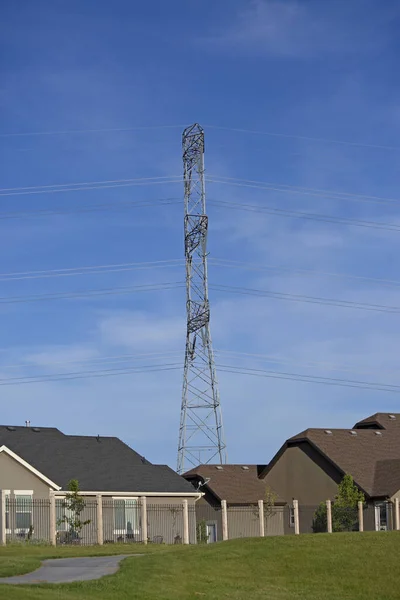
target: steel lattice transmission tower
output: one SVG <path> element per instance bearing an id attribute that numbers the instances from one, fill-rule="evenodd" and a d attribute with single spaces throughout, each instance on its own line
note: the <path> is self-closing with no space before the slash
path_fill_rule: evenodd
<path id="1" fill-rule="evenodd" d="M 222 418 L 210 331 L 210 311 L 208 295 L 207 264 L 207 252 L 206 248 L 208 223 L 206 212 L 204 165 L 204 131 L 197 123 L 184 130 L 182 139 L 184 174 L 184 201 L 185 209 L 184 224 L 186 268 L 187 312 L 187 329 L 183 387 L 178 449 L 177 471 L 183 473 L 188 463 L 192 466 L 213 461 L 223 464 L 226 460 L 226 447 L 223 430 Z"/>

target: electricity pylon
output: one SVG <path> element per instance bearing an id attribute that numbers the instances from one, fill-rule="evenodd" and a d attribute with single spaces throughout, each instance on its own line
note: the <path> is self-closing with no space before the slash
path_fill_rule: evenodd
<path id="1" fill-rule="evenodd" d="M 221 410 L 210 331 L 210 310 L 208 294 L 207 261 L 206 245 L 207 241 L 208 219 L 206 212 L 205 179 L 204 170 L 204 131 L 197 123 L 184 130 L 182 139 L 184 174 L 184 233 L 186 268 L 186 288 L 187 330 L 182 400 L 179 435 L 177 470 L 182 473 L 189 467 L 211 462 L 226 463 L 226 447 L 223 430 Z"/>

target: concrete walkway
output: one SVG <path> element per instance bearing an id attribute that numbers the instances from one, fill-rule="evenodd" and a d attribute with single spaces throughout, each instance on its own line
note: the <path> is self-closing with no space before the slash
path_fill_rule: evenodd
<path id="1" fill-rule="evenodd" d="M 43 561 L 42 566 L 34 572 L 18 576 L 4 578 L 0 578 L 0 584 L 21 584 L 66 583 L 98 579 L 104 576 L 116 573 L 119 568 L 119 564 L 124 558 L 142 555 L 115 555 L 117 556 L 84 557 L 61 559 L 53 559 Z"/>

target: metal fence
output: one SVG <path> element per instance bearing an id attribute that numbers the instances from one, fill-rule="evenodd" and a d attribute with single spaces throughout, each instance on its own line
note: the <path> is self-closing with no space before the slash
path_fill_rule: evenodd
<path id="1" fill-rule="evenodd" d="M 15 496 L 11 498 L 6 496 L 5 503 L 5 537 L 7 542 L 17 542 L 25 540 L 31 540 L 37 543 L 48 543 L 50 535 L 50 500 L 46 499 L 34 499 L 24 496 Z"/>
<path id="2" fill-rule="evenodd" d="M 260 537 L 260 519 L 258 506 L 234 506 L 228 508 L 227 512 L 228 534 L 230 539 L 249 537 Z"/>
<path id="3" fill-rule="evenodd" d="M 4 528 L 6 543 L 25 542 L 64 545 L 91 545 L 99 543 L 135 543 L 180 544 L 184 543 L 184 507 L 182 503 L 168 504 L 146 504 L 147 527 L 143 528 L 143 511 L 141 503 L 135 498 L 129 499 L 102 498 L 100 507 L 96 498 L 83 498 L 82 511 L 74 514 L 69 503 L 64 499 L 55 499 L 53 511 L 50 499 L 38 499 L 27 496 L 22 497 L 7 495 L 5 499 L 4 525 L 0 515 L 0 528 Z M 190 544 L 196 544 L 196 511 L 194 505 L 187 507 L 188 540 Z"/>
<path id="4" fill-rule="evenodd" d="M 372 505 L 360 504 L 356 507 L 350 508 L 328 501 L 319 505 L 299 505 L 295 500 L 292 506 L 268 506 L 262 503 L 250 506 L 212 506 L 201 500 L 197 504 L 188 506 L 187 501 L 170 504 L 147 503 L 146 499 L 128 498 L 90 497 L 82 498 L 82 511 L 77 514 L 72 513 L 70 504 L 61 498 L 43 499 L 7 494 L 3 500 L 0 517 L 0 543 L 14 543 L 23 542 L 66 545 L 90 545 L 100 543 L 151 543 L 156 544 L 209 543 L 230 539 L 293 534 L 301 534 L 330 532 L 392 530 L 400 527 L 400 514 L 399 503 L 383 502 Z"/>
<path id="5" fill-rule="evenodd" d="M 333 532 L 331 533 L 366 531 L 388 531 L 396 529 L 396 524 L 395 513 L 396 509 L 393 503 L 388 501 L 374 504 L 363 504 L 360 506 L 349 507 L 333 502 L 323 503 L 313 506 L 299 506 L 298 510 L 299 528 L 299 533 L 320 533 Z M 328 503 L 330 507 L 328 510 Z"/>
<path id="6" fill-rule="evenodd" d="M 264 518 L 264 528 L 265 536 L 274 536 L 294 533 L 291 523 L 291 514 L 289 506 L 277 506 L 265 511 Z"/>
<path id="7" fill-rule="evenodd" d="M 306 533 L 314 533 L 314 525 L 315 515 L 319 505 L 299 505 L 299 531 L 301 534 Z M 324 530 L 327 531 L 327 520 L 325 517 Z"/>
<path id="8" fill-rule="evenodd" d="M 56 529 L 56 543 L 62 545 L 91 545 L 97 543 L 97 501 L 91 498 L 83 501 L 83 511 L 79 514 L 73 514 L 67 503 L 64 499 L 55 499 L 55 505 Z M 82 524 L 82 527 L 79 526 L 79 520 Z"/>

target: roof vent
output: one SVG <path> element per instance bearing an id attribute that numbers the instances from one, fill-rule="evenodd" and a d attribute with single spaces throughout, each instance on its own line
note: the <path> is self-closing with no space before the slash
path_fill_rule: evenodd
<path id="1" fill-rule="evenodd" d="M 377 430 L 378 431 L 373 432 L 376 434 L 374 435 L 381 436 L 382 436 L 382 432 Z"/>
<path id="2" fill-rule="evenodd" d="M 11 432 L 16 431 L 16 428 L 13 426 L 7 426 L 6 429 Z"/>
<path id="3" fill-rule="evenodd" d="M 393 414 L 389 414 L 388 416 L 390 420 L 396 420 L 396 416 Z"/>
<path id="4" fill-rule="evenodd" d="M 219 465 L 215 467 L 217 468 L 215 469 L 219 470 L 223 470 L 223 467 L 220 465 Z"/>
<path id="5" fill-rule="evenodd" d="M 40 428 L 36 427 L 34 427 L 33 426 L 32 431 L 35 432 L 39 433 L 41 431 Z"/>
<path id="6" fill-rule="evenodd" d="M 324 430 L 324 433 L 328 435 L 332 435 L 332 431 L 327 429 L 328 430 Z"/>
<path id="7" fill-rule="evenodd" d="M 357 431 L 351 430 L 350 430 L 349 434 L 355 436 L 357 435 Z"/>
<path id="8" fill-rule="evenodd" d="M 243 464 L 242 469 L 243 470 L 249 470 L 249 467 L 248 466 L 244 466 Z"/>

